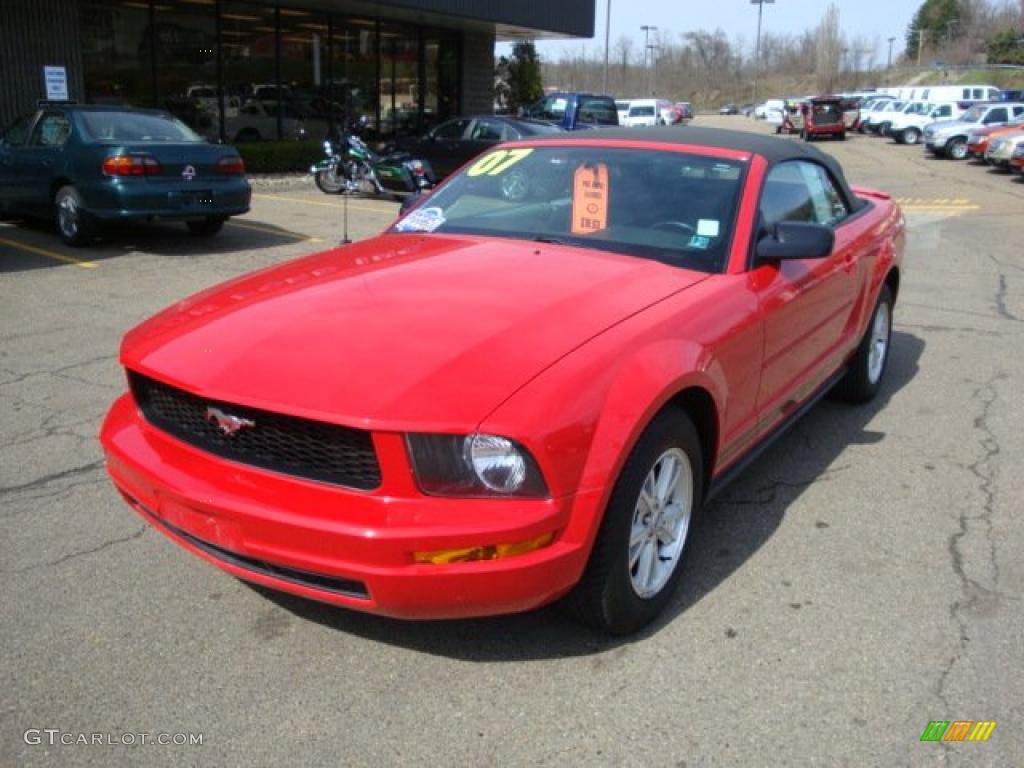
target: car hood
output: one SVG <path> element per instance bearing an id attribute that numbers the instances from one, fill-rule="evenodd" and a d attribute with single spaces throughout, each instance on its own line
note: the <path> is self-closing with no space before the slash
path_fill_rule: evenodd
<path id="1" fill-rule="evenodd" d="M 947 119 L 929 123 L 927 127 L 937 133 L 956 132 L 962 130 L 969 130 L 979 125 L 979 122 L 971 122 L 960 120 Z"/>
<path id="2" fill-rule="evenodd" d="M 367 428 L 472 429 L 498 405 L 543 370 L 606 329 L 666 297 L 707 278 L 706 274 L 679 269 L 654 261 L 593 250 L 505 239 L 403 234 L 383 236 L 260 271 L 203 292 L 171 307 L 126 334 L 120 355 L 124 366 L 209 398 Z"/>

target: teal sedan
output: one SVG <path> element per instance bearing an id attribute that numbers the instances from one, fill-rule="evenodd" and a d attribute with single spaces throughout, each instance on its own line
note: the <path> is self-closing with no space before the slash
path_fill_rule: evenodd
<path id="1" fill-rule="evenodd" d="M 229 146 L 209 144 L 176 118 L 164 112 L 88 105 L 50 104 L 18 119 L 0 136 L 0 214 L 56 220 L 59 235 L 68 245 L 81 246 L 92 241 L 105 223 L 135 220 L 181 220 L 194 235 L 207 236 L 217 233 L 229 217 L 249 211 L 251 192 L 241 157 Z"/>

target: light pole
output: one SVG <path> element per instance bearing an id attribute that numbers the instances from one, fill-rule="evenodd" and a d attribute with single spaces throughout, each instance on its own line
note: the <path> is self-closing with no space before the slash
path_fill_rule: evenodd
<path id="1" fill-rule="evenodd" d="M 657 52 L 660 48 L 660 46 L 656 44 L 651 44 L 647 46 L 651 52 L 650 58 L 653 71 L 653 87 L 649 84 L 650 95 L 654 96 L 657 84 Z"/>
<path id="2" fill-rule="evenodd" d="M 887 70 L 891 69 L 892 63 L 892 54 L 893 44 L 896 38 L 894 37 L 887 38 L 888 42 L 888 51 L 887 66 Z"/>
<path id="3" fill-rule="evenodd" d="M 604 60 L 603 83 L 603 94 L 608 95 L 609 75 L 609 54 L 610 32 L 610 22 L 611 0 L 607 0 L 606 9 L 606 18 L 605 41 Z"/>
<path id="4" fill-rule="evenodd" d="M 645 33 L 644 54 L 644 62 L 645 76 L 647 80 L 648 92 L 650 89 L 650 80 L 648 60 L 648 52 L 650 48 L 649 38 L 650 32 L 657 31 L 658 27 L 651 25 L 643 25 L 639 28 Z"/>
<path id="5" fill-rule="evenodd" d="M 760 44 L 762 23 L 763 7 L 765 3 L 773 4 L 775 0 L 750 0 L 752 4 L 758 5 L 758 18 L 755 48 L 754 76 L 753 83 L 753 101 L 756 107 L 757 99 L 757 86 L 760 63 Z"/>

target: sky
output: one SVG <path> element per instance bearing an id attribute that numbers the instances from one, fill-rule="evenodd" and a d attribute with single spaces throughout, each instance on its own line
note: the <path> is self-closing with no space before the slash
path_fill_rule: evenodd
<path id="1" fill-rule="evenodd" d="M 620 35 L 629 35 L 642 47 L 643 37 L 640 25 L 653 25 L 672 33 L 673 41 L 679 41 L 679 33 L 697 29 L 713 30 L 720 27 L 732 41 L 741 36 L 748 55 L 752 55 L 757 28 L 757 6 L 746 0 L 611 0 L 611 46 Z M 922 0 L 836 0 L 840 14 L 840 26 L 846 38 L 864 37 L 870 45 L 877 41 L 876 65 L 884 65 L 888 48 L 887 38 L 894 35 L 893 54 L 894 60 L 902 50 L 906 29 Z M 797 34 L 818 24 L 831 0 L 777 0 L 772 4 L 764 4 L 762 31 L 780 34 Z M 606 0 L 594 0 L 596 4 L 595 35 L 593 40 L 564 40 L 542 41 L 537 44 L 543 58 L 556 59 L 567 49 L 578 55 L 582 43 L 591 55 L 603 55 Z M 507 53 L 510 46 L 500 45 L 498 54 Z"/>

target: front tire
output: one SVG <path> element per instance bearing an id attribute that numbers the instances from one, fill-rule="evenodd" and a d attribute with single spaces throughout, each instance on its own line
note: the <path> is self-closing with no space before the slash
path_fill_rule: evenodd
<path id="1" fill-rule="evenodd" d="M 562 603 L 577 620 L 610 634 L 623 635 L 637 631 L 659 615 L 671 599 L 681 578 L 682 563 L 703 495 L 703 458 L 697 431 L 687 413 L 675 408 L 667 408 L 657 415 L 644 432 L 630 454 L 617 480 L 581 580 Z"/>
<path id="2" fill-rule="evenodd" d="M 882 289 L 863 338 L 850 362 L 846 373 L 837 386 L 837 394 L 843 399 L 856 403 L 862 403 L 871 400 L 878 392 L 888 364 L 891 339 L 893 300 L 892 292 L 887 284 Z"/>
<path id="3" fill-rule="evenodd" d="M 901 137 L 902 143 L 909 145 L 915 145 L 919 142 L 921 134 L 919 130 L 915 128 L 908 128 L 903 130 Z"/>
<path id="4" fill-rule="evenodd" d="M 968 151 L 966 140 L 959 138 L 951 140 L 947 145 L 946 150 L 947 157 L 954 160 L 962 160 L 967 157 Z"/>
<path id="5" fill-rule="evenodd" d="M 218 233 L 222 229 L 227 217 L 211 216 L 200 220 L 194 220 L 186 221 L 186 225 L 192 235 L 197 236 L 212 236 Z"/>
<path id="6" fill-rule="evenodd" d="M 97 233 L 95 222 L 85 209 L 81 196 L 73 186 L 67 185 L 59 189 L 54 199 L 58 232 L 63 242 L 74 247 L 79 247 L 92 243 Z"/>
<path id="7" fill-rule="evenodd" d="M 347 182 L 346 178 L 337 172 L 336 168 L 330 171 L 325 170 L 317 171 L 314 175 L 315 184 L 324 194 L 339 194 L 345 189 Z"/>

